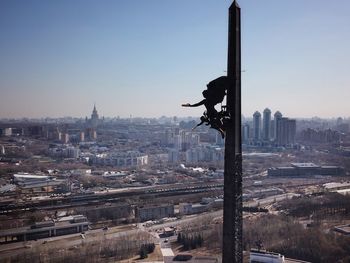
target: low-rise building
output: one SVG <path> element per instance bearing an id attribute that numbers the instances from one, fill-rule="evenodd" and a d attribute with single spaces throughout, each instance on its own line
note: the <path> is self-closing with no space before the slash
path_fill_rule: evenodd
<path id="1" fill-rule="evenodd" d="M 252 191 L 251 190 L 250 197 L 253 198 L 262 198 L 275 195 L 282 194 L 285 192 L 281 189 L 276 187 L 272 187 L 270 188 L 262 188 Z"/>
<path id="2" fill-rule="evenodd" d="M 24 173 L 22 174 L 14 174 L 14 183 L 19 186 L 21 190 L 27 190 L 39 192 L 42 191 L 49 192 L 54 190 L 57 189 L 65 188 L 66 186 L 67 180 L 59 180 L 54 177 L 53 177 L 46 175 L 37 175 Z"/>
<path id="3" fill-rule="evenodd" d="M 186 215 L 193 214 L 192 209 L 192 204 L 190 203 L 180 203 L 179 206 L 179 213 L 182 215 Z"/>
<path id="4" fill-rule="evenodd" d="M 129 151 L 125 152 L 115 152 L 95 155 L 92 159 L 92 163 L 98 165 L 102 165 L 120 167 L 138 167 L 143 166 L 148 164 L 148 155 L 142 153 L 137 151 Z"/>
<path id="5" fill-rule="evenodd" d="M 174 235 L 175 233 L 175 229 L 170 227 L 164 227 L 163 233 L 162 236 L 165 237 L 169 237 Z"/>
<path id="6" fill-rule="evenodd" d="M 268 175 L 271 176 L 306 176 L 323 175 L 336 176 L 340 176 L 345 174 L 344 168 L 337 166 L 322 166 L 316 165 L 313 163 L 292 163 L 291 166 L 287 167 L 273 167 L 268 169 Z"/>
<path id="7" fill-rule="evenodd" d="M 51 220 L 50 221 L 38 222 L 28 227 L 24 227 L 4 230 L 0 230 L 0 243 L 4 243 L 8 242 L 33 240 L 37 239 L 70 234 L 83 232 L 88 230 L 89 223 L 87 220 L 87 218 L 81 215 L 76 215 L 63 218 L 56 222 Z"/>
<path id="8" fill-rule="evenodd" d="M 263 250 L 252 249 L 250 252 L 250 257 L 249 262 L 252 263 L 284 263 L 285 261 L 285 260 L 284 256 L 278 253 L 275 253 Z"/>
<path id="9" fill-rule="evenodd" d="M 142 222 L 149 220 L 159 219 L 167 217 L 173 217 L 174 215 L 174 205 L 170 204 L 164 204 L 162 205 L 153 205 L 136 207 L 135 214 L 136 218 Z"/>
<path id="10" fill-rule="evenodd" d="M 216 209 L 219 208 L 223 207 L 223 199 L 216 199 L 208 198 L 204 198 L 201 203 L 191 204 L 193 203 L 180 203 L 179 206 L 179 214 L 182 215 L 186 215 L 202 213 L 208 211 L 209 209 L 216 208 Z"/>
<path id="11" fill-rule="evenodd" d="M 331 182 L 329 183 L 323 184 L 324 189 L 330 192 L 336 192 L 342 190 L 349 190 L 350 188 L 350 182 Z"/>

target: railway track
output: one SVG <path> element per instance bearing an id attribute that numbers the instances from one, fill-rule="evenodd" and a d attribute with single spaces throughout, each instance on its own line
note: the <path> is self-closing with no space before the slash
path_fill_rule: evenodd
<path id="1" fill-rule="evenodd" d="M 102 204 L 106 202 L 110 202 L 114 203 L 119 201 L 124 198 L 131 197 L 139 197 L 147 198 L 148 196 L 159 197 L 165 197 L 201 193 L 211 191 L 223 190 L 223 183 L 209 183 L 207 184 L 198 184 L 165 186 L 149 187 L 135 189 L 131 189 L 127 191 L 96 193 L 73 195 L 55 198 L 47 198 L 40 200 L 31 200 L 14 203 L 12 202 L 0 202 L 0 215 L 29 211 L 42 210 L 55 210 L 79 206 L 94 205 Z"/>

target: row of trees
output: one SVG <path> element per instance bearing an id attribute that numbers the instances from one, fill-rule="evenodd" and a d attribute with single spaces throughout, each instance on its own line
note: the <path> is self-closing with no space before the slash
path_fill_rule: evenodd
<path id="1" fill-rule="evenodd" d="M 200 236 L 202 240 L 202 242 L 198 242 L 199 240 L 197 237 L 197 244 L 201 243 L 201 246 L 205 247 L 209 250 L 217 250 L 221 248 L 222 242 L 222 224 L 218 223 L 217 219 L 210 215 L 205 215 L 203 216 L 197 217 L 195 221 L 192 221 L 187 224 L 181 225 L 180 240 L 177 241 L 183 240 L 186 235 L 188 238 L 192 237 L 192 238 Z M 187 240 L 187 245 L 182 248 L 186 249 L 190 249 L 190 245 Z M 183 243 L 178 242 L 181 244 Z"/>
<path id="2" fill-rule="evenodd" d="M 183 248 L 184 250 L 195 249 L 199 247 L 202 247 L 204 240 L 201 234 L 190 235 L 182 233 L 179 233 L 177 237 L 177 242 L 183 245 Z"/>
<path id="3" fill-rule="evenodd" d="M 313 215 L 315 218 L 320 219 L 339 214 L 340 215 L 350 215 L 350 196 L 346 195 L 346 196 L 336 193 L 329 193 L 319 196 L 314 196 L 299 198 L 295 198 L 282 202 L 279 208 L 288 211 L 289 215 L 297 217 L 303 217 Z"/>
<path id="4" fill-rule="evenodd" d="M 49 242 L 44 245 L 34 247 L 28 251 L 18 254 L 15 253 L 7 257 L 0 258 L 0 263 L 13 262 L 21 263 L 28 262 L 57 263 L 73 262 L 78 263 L 87 263 L 108 262 L 112 261 L 115 262 L 138 255 L 143 244 L 152 244 L 154 240 L 152 236 L 148 233 L 140 231 L 134 234 L 126 234 L 113 239 L 106 239 L 103 237 L 98 241 L 87 242 L 89 238 L 82 240 L 82 244 L 80 246 L 70 247 L 55 247 Z"/>
<path id="5" fill-rule="evenodd" d="M 305 228 L 292 218 L 286 216 L 266 215 L 257 219 L 244 221 L 243 241 L 244 249 L 248 250 L 255 247 L 257 242 L 261 241 L 264 248 L 271 251 L 283 254 L 287 257 L 296 259 L 322 263 L 335 262 L 349 262 L 350 248 L 349 238 L 330 232 L 326 233 L 321 227 Z"/>
<path id="6" fill-rule="evenodd" d="M 153 252 L 155 248 L 155 244 L 153 243 L 148 243 L 146 244 L 142 244 L 139 252 L 140 258 L 143 259 L 148 257 L 148 254 Z"/>
<path id="7" fill-rule="evenodd" d="M 322 229 L 322 225 L 306 228 L 296 219 L 290 216 L 265 214 L 251 219 L 245 218 L 243 222 L 243 242 L 244 250 L 248 251 L 252 248 L 257 248 L 257 244 L 261 244 L 267 250 L 283 254 L 287 257 L 312 262 L 326 263 L 331 262 L 350 262 L 350 246 L 349 237 L 337 234 L 331 231 L 327 232 Z M 203 242 L 202 246 L 206 247 L 208 251 L 221 251 L 223 239 L 222 223 L 213 224 L 203 218 L 185 228 L 178 237 L 178 242 L 184 246 L 183 242 L 187 242 L 187 247 L 183 249 L 190 249 L 190 239 L 195 240 L 196 235 L 200 234 L 205 240 L 210 240 L 210 242 Z"/>

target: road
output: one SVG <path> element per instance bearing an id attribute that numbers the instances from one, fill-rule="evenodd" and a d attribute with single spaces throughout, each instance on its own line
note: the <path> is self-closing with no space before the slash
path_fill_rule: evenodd
<path id="1" fill-rule="evenodd" d="M 0 245 L 0 258 L 17 255 L 27 250 L 32 249 L 39 246 L 45 246 L 52 249 L 56 248 L 65 249 L 71 248 L 85 244 L 91 242 L 104 240 L 108 239 L 112 239 L 118 237 L 135 234 L 140 231 L 137 227 L 132 225 L 124 226 L 113 227 L 107 230 L 99 229 L 91 230 L 87 231 L 83 234 L 80 233 L 67 235 L 59 236 L 36 240 L 33 240 L 25 242 L 20 242 L 4 244 Z"/>
<path id="2" fill-rule="evenodd" d="M 195 215 L 191 215 L 175 221 L 154 225 L 150 227 L 144 227 L 142 224 L 113 227 L 109 228 L 108 230 L 98 229 L 86 231 L 82 237 L 80 233 L 75 234 L 60 236 L 24 242 L 9 243 L 0 245 L 0 257 L 3 258 L 17 255 L 25 251 L 41 246 L 45 246 L 48 248 L 55 248 L 66 249 L 85 244 L 91 242 L 95 242 L 103 240 L 108 240 L 123 236 L 133 235 L 140 231 L 145 231 L 153 235 L 160 244 L 163 249 L 169 246 L 168 242 L 165 242 L 165 238 L 160 238 L 155 230 L 173 226 L 177 227 L 183 224 L 187 224 L 207 216 L 218 217 L 222 216 L 222 210 L 219 211 L 211 212 Z"/>

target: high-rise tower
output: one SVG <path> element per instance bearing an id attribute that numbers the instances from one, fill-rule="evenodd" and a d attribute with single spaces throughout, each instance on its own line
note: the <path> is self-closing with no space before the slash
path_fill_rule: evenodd
<path id="1" fill-rule="evenodd" d="M 271 136 L 275 141 L 277 137 L 277 123 L 281 118 L 282 120 L 282 115 L 280 111 L 276 111 L 274 115 L 273 125 L 272 130 L 272 136 Z"/>
<path id="2" fill-rule="evenodd" d="M 261 115 L 259 111 L 256 111 L 253 115 L 253 138 L 255 141 L 259 141 L 261 138 Z"/>
<path id="3" fill-rule="evenodd" d="M 276 129 L 277 127 L 276 134 L 276 141 L 277 145 L 282 146 L 288 146 L 294 144 L 295 144 L 296 130 L 296 121 L 295 119 L 283 118 L 278 118 L 276 124 Z"/>
<path id="4" fill-rule="evenodd" d="M 270 140 L 270 136 L 271 132 L 270 133 L 271 127 L 271 110 L 267 108 L 263 111 L 263 139 L 264 141 L 268 141 Z"/>

